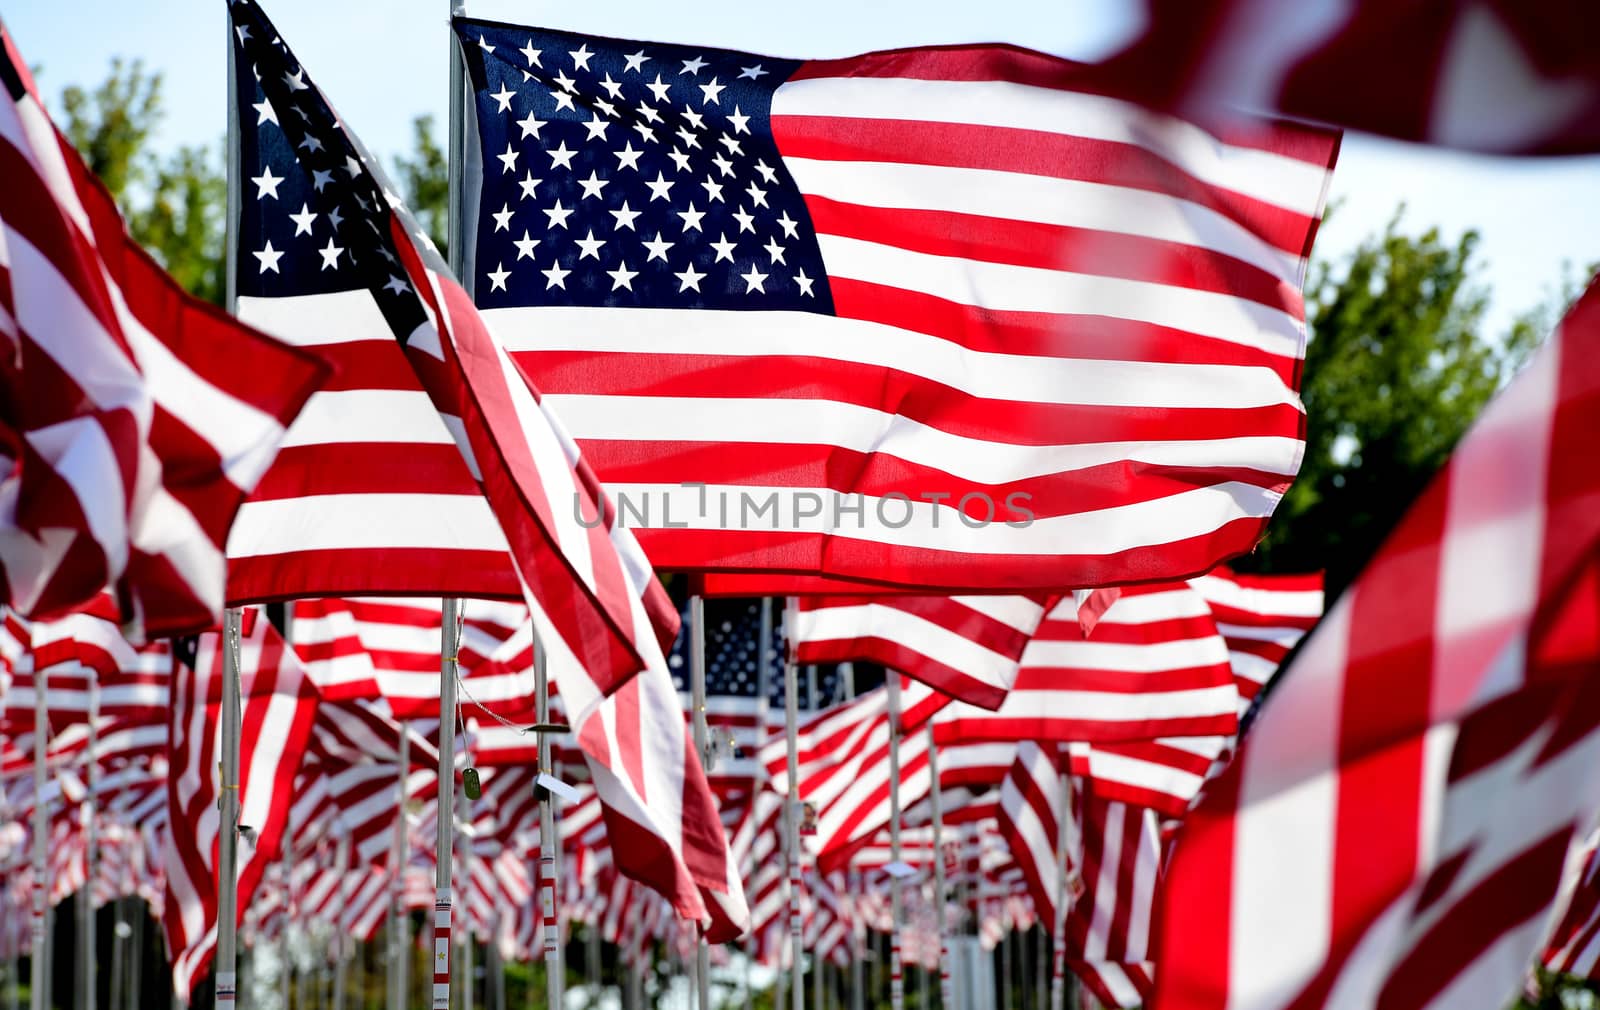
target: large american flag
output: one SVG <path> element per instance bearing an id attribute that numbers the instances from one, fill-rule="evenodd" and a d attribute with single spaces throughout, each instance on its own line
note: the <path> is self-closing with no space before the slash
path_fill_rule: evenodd
<path id="1" fill-rule="evenodd" d="M 478 303 L 584 448 L 658 567 L 781 571 L 950 590 L 1081 586 L 1194 575 L 1251 546 L 1299 465 L 1304 417 L 1296 391 L 1305 335 L 1300 287 L 1338 140 L 1328 131 L 1258 123 L 1213 133 L 1099 93 L 1093 68 L 1002 46 L 912 50 L 809 63 L 706 48 L 621 41 L 459 18 L 454 21 L 473 85 L 476 132 L 464 209 L 478 224 L 465 255 Z"/>
<path id="2" fill-rule="evenodd" d="M 471 586 L 471 596 L 519 585 L 530 600 L 537 600 L 587 676 L 603 691 L 613 690 L 646 663 L 641 637 L 673 639 L 677 616 L 629 530 L 620 527 L 597 479 L 523 373 L 506 354 L 377 168 L 258 8 L 248 0 L 232 2 L 242 173 L 248 178 L 236 266 L 242 309 L 247 295 L 267 330 L 309 344 L 389 341 L 386 368 L 409 370 L 426 395 L 395 402 L 358 396 L 338 403 L 361 416 L 328 434 L 342 451 L 293 471 L 307 480 L 325 466 L 344 466 L 343 477 L 369 481 L 350 498 L 304 489 L 285 498 L 287 511 L 235 534 L 232 555 L 261 562 L 262 594 L 304 595 L 306 579 L 365 578 L 373 563 L 391 567 L 407 560 L 366 539 L 395 523 L 420 524 L 447 538 L 442 546 L 467 546 L 435 520 L 424 500 L 384 497 L 432 479 L 424 457 L 380 452 L 371 458 L 348 443 L 350 428 L 406 430 L 414 415 L 434 411 L 427 423 L 450 433 L 442 452 L 455 452 L 499 526 L 511 569 Z M 367 374 L 358 370 L 348 381 L 363 382 Z"/>
<path id="3" fill-rule="evenodd" d="M 226 570 L 223 546 L 240 503 L 272 461 L 288 424 L 326 375 L 325 363 L 261 334 L 186 294 L 129 236 L 111 196 L 49 117 L 23 61 L 0 26 L 0 327 L 0 567 L 0 598 L 28 616 L 62 616 L 114 586 L 122 618 L 149 638 L 188 633 L 212 626 L 220 619 Z"/>

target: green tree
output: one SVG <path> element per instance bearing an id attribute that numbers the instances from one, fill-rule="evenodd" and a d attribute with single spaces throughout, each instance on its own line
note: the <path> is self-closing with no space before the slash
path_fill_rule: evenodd
<path id="1" fill-rule="evenodd" d="M 185 147 L 164 158 L 154 151 L 151 142 L 163 119 L 161 75 L 147 74 L 140 62 L 113 61 L 108 79 L 91 91 L 72 85 L 62 91 L 63 130 L 121 207 L 130 232 L 189 292 L 218 304 L 223 299 L 226 184 L 220 161 L 201 147 Z"/>
<path id="2" fill-rule="evenodd" d="M 398 181 L 409 209 L 421 227 L 430 235 L 442 256 L 447 255 L 447 227 L 449 208 L 448 161 L 445 153 L 433 138 L 433 116 L 423 115 L 413 120 L 413 152 L 410 157 L 400 156 L 394 162 Z"/>
<path id="3" fill-rule="evenodd" d="M 1310 334 L 1303 376 L 1303 397 L 1307 412 L 1307 448 L 1300 474 L 1286 495 L 1259 549 L 1240 566 L 1289 572 L 1326 568 L 1331 594 L 1346 586 L 1434 473 L 1492 395 L 1509 379 L 1543 335 L 1549 311 L 1529 312 L 1495 340 L 1484 329 L 1488 292 L 1477 281 L 1476 232 L 1447 244 L 1433 228 L 1415 237 L 1402 233 L 1398 212 L 1383 233 L 1367 239 L 1342 263 L 1316 262 L 1306 296 Z"/>

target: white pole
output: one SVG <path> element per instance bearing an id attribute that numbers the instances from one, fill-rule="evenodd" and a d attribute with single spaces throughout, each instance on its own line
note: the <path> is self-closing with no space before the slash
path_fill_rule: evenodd
<path id="1" fill-rule="evenodd" d="M 931 721 L 927 725 L 929 771 L 930 775 L 935 879 L 934 905 L 939 943 L 939 961 L 941 1006 L 947 1009 L 954 1006 L 954 999 L 945 912 L 947 883 L 945 867 L 941 788 L 939 778 L 937 747 L 934 738 L 933 725 Z"/>
<path id="2" fill-rule="evenodd" d="M 240 655 L 240 625 L 242 613 L 238 608 L 227 608 L 223 615 L 223 680 L 221 694 L 221 724 L 219 728 L 219 748 L 221 752 L 219 794 L 220 821 L 218 839 L 217 893 L 218 897 L 218 933 L 215 982 L 215 1001 L 220 1010 L 226 1010 L 235 1003 L 237 962 L 237 846 L 239 813 Z"/>
<path id="3" fill-rule="evenodd" d="M 1070 894 L 1067 878 L 1071 790 L 1068 775 L 1061 774 L 1058 763 L 1059 793 L 1058 832 L 1056 851 L 1057 892 L 1055 913 L 1052 928 L 1054 945 L 1051 996 L 1051 1010 L 1063 1010 L 1065 999 L 1065 925 Z"/>
<path id="4" fill-rule="evenodd" d="M 88 734 L 85 771 L 86 797 L 82 807 L 85 854 L 85 884 L 79 893 L 76 905 L 78 934 L 77 941 L 77 973 L 76 1002 L 77 1010 L 96 1010 L 96 995 L 95 988 L 97 961 L 95 949 L 95 927 L 93 892 L 97 869 L 97 810 L 99 689 L 97 671 L 85 665 L 88 697 Z"/>
<path id="5" fill-rule="evenodd" d="M 865 974 L 864 954 L 865 928 L 861 920 L 859 909 L 862 890 L 860 870 L 852 864 L 848 871 L 848 885 L 853 905 L 851 928 L 851 983 L 850 1002 L 851 1010 L 863 1010 L 864 1004 Z"/>
<path id="6" fill-rule="evenodd" d="M 792 1010 L 804 1010 L 802 929 L 800 899 L 802 852 L 799 833 L 801 810 L 798 777 L 798 683 L 795 642 L 793 636 L 797 618 L 798 603 L 796 598 L 789 597 L 786 604 L 785 720 L 787 749 L 786 768 L 788 783 L 788 797 L 785 816 L 786 842 L 789 886 L 789 921 L 792 974 L 791 984 Z"/>
<path id="7" fill-rule="evenodd" d="M 691 700 L 693 743 L 708 774 L 713 765 L 713 754 L 709 745 L 706 712 L 706 674 L 704 600 L 700 595 L 692 595 L 690 601 Z M 695 959 L 695 990 L 697 1010 L 710 1010 L 709 946 L 698 926 Z"/>
<path id="8" fill-rule="evenodd" d="M 546 789 L 540 807 L 540 899 L 543 924 L 543 953 L 546 969 L 548 1006 L 556 1010 L 563 1006 L 564 975 L 555 892 L 556 858 L 558 843 L 555 814 L 556 796 Z M 548 655 L 535 631 L 534 646 L 536 689 L 536 722 L 549 724 Z M 540 772 L 554 775 L 549 732 L 541 731 L 538 735 L 538 762 Z"/>
<path id="9" fill-rule="evenodd" d="M 459 600 L 445 598 L 442 602 L 439 755 L 436 828 L 436 895 L 434 925 L 434 967 L 432 1007 L 436 1010 L 448 1010 L 450 1002 L 451 893 L 453 820 L 457 653 L 459 646 Z"/>
<path id="10" fill-rule="evenodd" d="M 33 864 L 34 884 L 32 896 L 31 974 L 30 983 L 32 1010 L 47 1010 L 46 993 L 49 977 L 48 965 L 50 956 L 46 921 L 48 877 L 47 868 L 48 807 L 45 796 L 46 782 L 46 745 L 49 728 L 45 700 L 48 689 L 48 674 L 42 670 L 34 670 L 34 793 Z"/>
<path id="11" fill-rule="evenodd" d="M 409 841 L 406 807 L 408 791 L 410 736 L 408 726 L 402 723 L 399 749 L 397 786 L 397 812 L 391 856 L 391 906 L 388 1010 L 404 1010 L 407 1000 L 409 953 L 409 922 L 404 903 L 404 874 L 409 855 Z"/>
<path id="12" fill-rule="evenodd" d="M 901 806 L 900 797 L 901 777 L 898 747 L 900 732 L 900 690 L 899 675 L 892 671 L 886 671 L 889 733 L 888 759 L 889 763 L 891 809 L 890 813 L 891 861 L 898 864 L 902 861 L 901 842 Z M 891 943 L 891 1010 L 904 1010 L 904 988 L 902 947 L 903 907 L 900 876 L 891 875 L 892 938 Z"/>

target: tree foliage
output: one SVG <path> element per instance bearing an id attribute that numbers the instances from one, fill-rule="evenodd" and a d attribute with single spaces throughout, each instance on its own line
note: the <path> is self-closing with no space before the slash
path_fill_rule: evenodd
<path id="1" fill-rule="evenodd" d="M 448 254 L 447 235 L 449 189 L 447 156 L 433 138 L 433 117 L 424 115 L 413 120 L 413 152 L 410 157 L 400 156 L 395 159 L 396 174 L 408 207 L 421 227 L 427 231 L 442 256 Z"/>
<path id="2" fill-rule="evenodd" d="M 1303 398 L 1307 413 L 1307 448 L 1300 474 L 1285 496 L 1262 544 L 1241 566 L 1284 572 L 1327 568 L 1330 593 L 1347 585 L 1435 472 L 1493 394 L 1507 381 L 1542 337 L 1550 312 L 1541 309 L 1519 318 L 1506 334 L 1485 333 L 1488 294 L 1477 280 L 1476 233 L 1470 231 L 1454 243 L 1445 242 L 1434 228 L 1415 236 L 1404 234 L 1398 212 L 1383 232 L 1364 241 L 1345 261 L 1315 263 L 1306 296 L 1310 336 L 1303 374 Z"/>

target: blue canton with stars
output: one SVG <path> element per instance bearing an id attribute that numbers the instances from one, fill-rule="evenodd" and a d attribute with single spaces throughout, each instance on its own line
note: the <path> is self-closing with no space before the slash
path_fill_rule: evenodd
<path id="1" fill-rule="evenodd" d="M 760 599 L 750 598 L 712 598 L 704 599 L 706 647 L 706 695 L 758 698 L 760 683 Z M 773 599 L 772 612 L 771 666 L 767 672 L 768 703 L 780 712 L 785 704 L 783 615 L 784 600 Z M 679 692 L 690 692 L 690 612 L 686 601 L 680 605 L 681 628 L 667 663 Z M 817 694 L 820 708 L 843 700 L 843 681 L 837 664 L 822 664 L 817 667 Z M 882 670 L 874 664 L 855 663 L 854 688 L 860 693 L 882 683 Z M 809 680 L 806 668 L 799 670 L 799 704 L 801 709 L 809 709 Z"/>
<path id="2" fill-rule="evenodd" d="M 484 308 L 561 305 L 627 307 L 798 310 L 832 313 L 832 302 L 819 250 L 802 197 L 779 156 L 768 125 L 772 93 L 800 63 L 721 50 L 622 41 L 459 18 L 455 20 L 473 90 L 482 163 L 473 297 Z"/>

